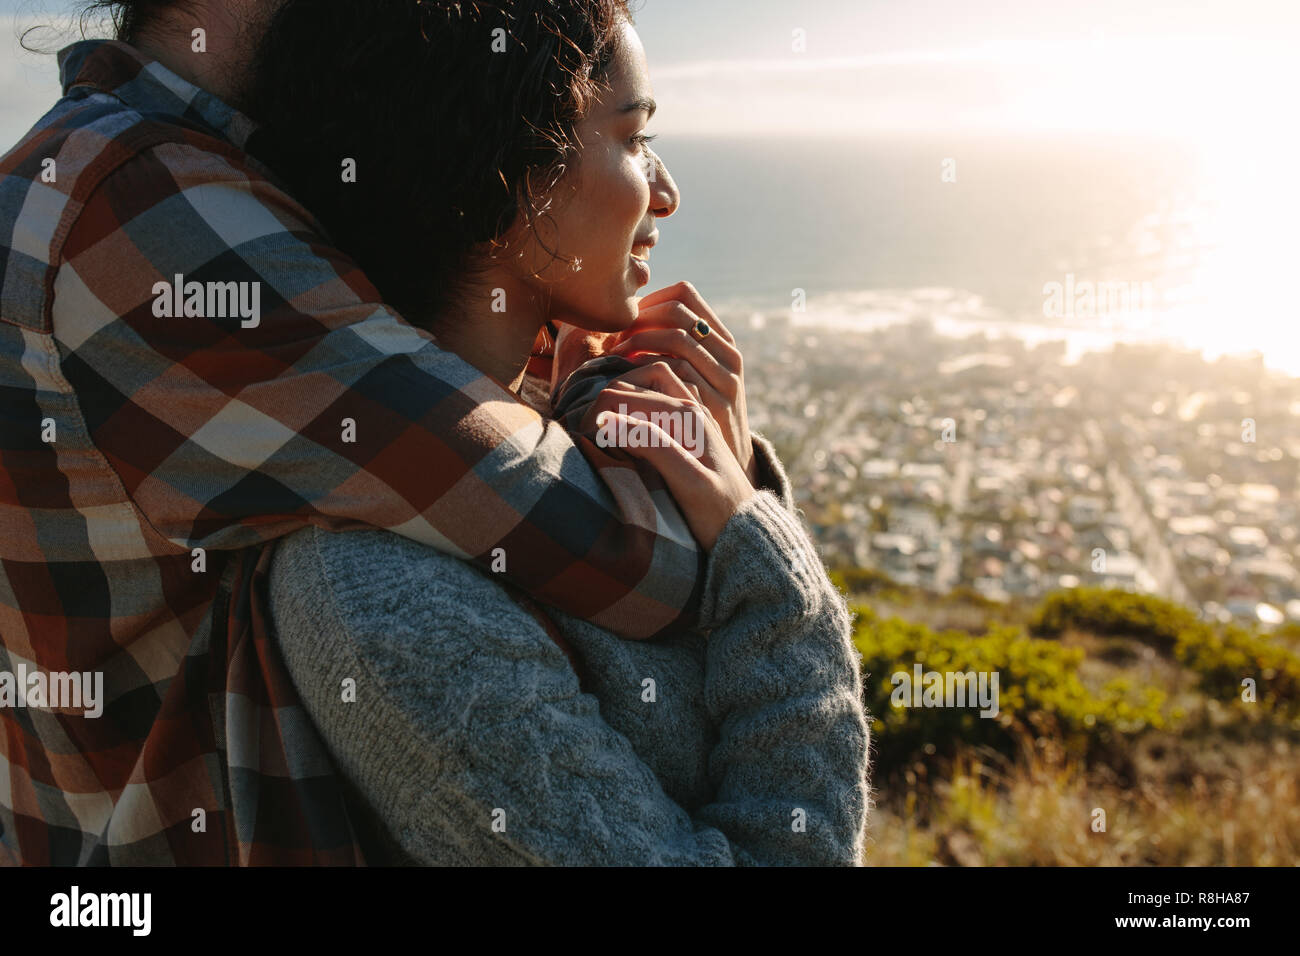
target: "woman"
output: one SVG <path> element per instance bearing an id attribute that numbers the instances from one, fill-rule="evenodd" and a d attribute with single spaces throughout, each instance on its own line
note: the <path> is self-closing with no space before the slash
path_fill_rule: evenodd
<path id="1" fill-rule="evenodd" d="M 556 323 L 594 333 L 610 354 L 584 366 L 555 390 L 566 421 L 583 430 L 613 422 L 653 440 L 621 449 L 661 474 L 693 535 L 708 552 L 698 627 L 652 644 L 621 640 L 587 620 L 523 605 L 488 573 L 385 532 L 300 532 L 279 545 L 271 576 L 271 606 L 280 647 L 300 695 L 354 793 L 354 812 L 373 862 L 444 864 L 857 864 L 863 851 L 868 739 L 849 615 L 794 513 L 788 482 L 768 444 L 748 431 L 740 355 L 729 332 L 690 285 L 674 286 L 638 300 L 657 220 L 677 208 L 678 191 L 643 134 L 653 108 L 645 57 L 622 0 L 477 4 L 348 3 L 290 0 L 273 25 L 264 55 L 274 58 L 289 44 L 319 43 L 323 71 L 300 101 L 288 76 L 267 149 L 276 167 L 406 316 L 422 316 L 440 341 L 501 382 L 520 389 L 538 333 Z M 403 169 L 382 150 L 385 115 L 410 117 L 429 92 L 429 124 L 412 123 L 409 135 L 431 137 L 424 169 Z M 413 204 L 410 227 L 388 228 L 382 210 L 397 200 Z M 344 53 L 320 42 L 320 36 L 359 37 Z M 666 430 L 629 416 L 673 413 Z M 334 181 L 349 158 L 355 162 L 356 182 Z M 378 83 L 394 97 L 381 104 L 365 93 Z M 320 76 L 338 90 L 321 97 Z M 313 115 L 310 101 L 332 104 Z"/>

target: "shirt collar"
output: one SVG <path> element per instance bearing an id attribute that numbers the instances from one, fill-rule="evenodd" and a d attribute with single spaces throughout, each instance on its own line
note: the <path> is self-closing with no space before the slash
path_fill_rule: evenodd
<path id="1" fill-rule="evenodd" d="M 93 39 L 80 41 L 62 49 L 58 54 L 61 83 L 65 96 L 77 87 L 87 87 L 113 96 L 141 114 L 165 115 L 203 124 L 238 148 L 243 149 L 256 126 L 252 120 L 217 97 L 187 81 L 130 45 L 116 40 Z"/>

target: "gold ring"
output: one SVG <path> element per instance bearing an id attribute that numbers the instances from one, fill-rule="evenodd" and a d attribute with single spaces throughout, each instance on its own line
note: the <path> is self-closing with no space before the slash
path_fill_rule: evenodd
<path id="1" fill-rule="evenodd" d="M 701 340 L 707 337 L 710 333 L 710 328 L 707 322 L 702 319 L 698 319 L 692 330 L 696 338 Z"/>

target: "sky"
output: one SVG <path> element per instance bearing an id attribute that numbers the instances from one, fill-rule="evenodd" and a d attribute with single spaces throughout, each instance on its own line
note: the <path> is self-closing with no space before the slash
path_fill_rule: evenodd
<path id="1" fill-rule="evenodd" d="M 1300 37 L 1300 3 L 1295 0 L 633 0 L 637 25 L 646 49 L 660 110 L 652 132 L 675 135 L 827 136 L 901 131 L 1158 133 L 1208 139 L 1271 124 L 1300 80 L 1294 49 Z M 53 59 L 21 51 L 15 36 L 23 24 L 64 21 L 77 4 L 68 0 L 0 0 L 0 84 L 0 142 L 14 142 L 54 98 L 58 87 Z M 59 36 L 46 33 L 40 41 L 57 49 Z"/>
<path id="2" fill-rule="evenodd" d="M 1196 136 L 1212 125 L 1249 123 L 1283 103 L 1281 89 L 1297 89 L 1295 46 L 1300 38 L 1300 3 L 1292 0 L 821 0 L 805 3 L 782 0 L 646 0 L 638 19 L 663 111 L 660 132 L 759 132 L 788 136 L 906 130 L 1154 132 Z M 795 29 L 804 30 L 805 50 L 793 50 Z"/>
<path id="3" fill-rule="evenodd" d="M 1137 134 L 1171 138 L 1198 158 L 1218 202 L 1217 243 L 1226 251 L 1202 279 L 1214 288 L 1206 299 L 1233 307 L 1205 313 L 1206 332 L 1239 337 L 1244 315 L 1260 324 L 1255 339 L 1272 341 L 1271 352 L 1300 355 L 1300 328 L 1295 305 L 1277 293 L 1299 257 L 1300 185 L 1293 168 L 1300 144 L 1294 96 L 1300 85 L 1300 0 L 632 0 L 659 108 L 647 132 L 661 134 L 665 152 L 676 137 L 750 137 L 769 142 L 913 135 L 993 137 L 1014 144 L 1025 135 L 1068 143 Z M 73 0 L 0 0 L 0 150 L 17 141 L 58 96 L 55 57 L 23 51 L 16 38 L 26 25 L 62 23 L 65 28 L 28 38 L 51 51 L 78 37 L 69 16 L 81 6 Z M 1109 186 L 1098 182 L 1099 200 Z"/>

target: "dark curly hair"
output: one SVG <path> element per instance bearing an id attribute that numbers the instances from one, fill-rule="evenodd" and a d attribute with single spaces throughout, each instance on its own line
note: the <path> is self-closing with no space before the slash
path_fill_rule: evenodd
<path id="1" fill-rule="evenodd" d="M 97 14 L 107 14 L 113 24 L 116 38 L 128 43 L 137 41 L 142 29 L 152 25 L 159 17 L 163 10 L 181 7 L 187 0 L 88 0 L 82 5 L 82 24 Z"/>
<path id="2" fill-rule="evenodd" d="M 497 238 L 522 215 L 530 224 L 545 215 L 548 190 L 575 160 L 575 125 L 601 86 L 615 51 L 620 18 L 632 19 L 625 0 L 287 0 L 269 24 L 245 100 L 262 126 L 250 149 L 286 181 L 292 194 L 322 222 L 334 243 L 354 258 L 386 299 L 411 320 L 424 325 L 454 301 L 462 279 L 474 268 L 474 248 Z M 356 182 L 343 182 L 343 160 L 356 160 Z"/>

